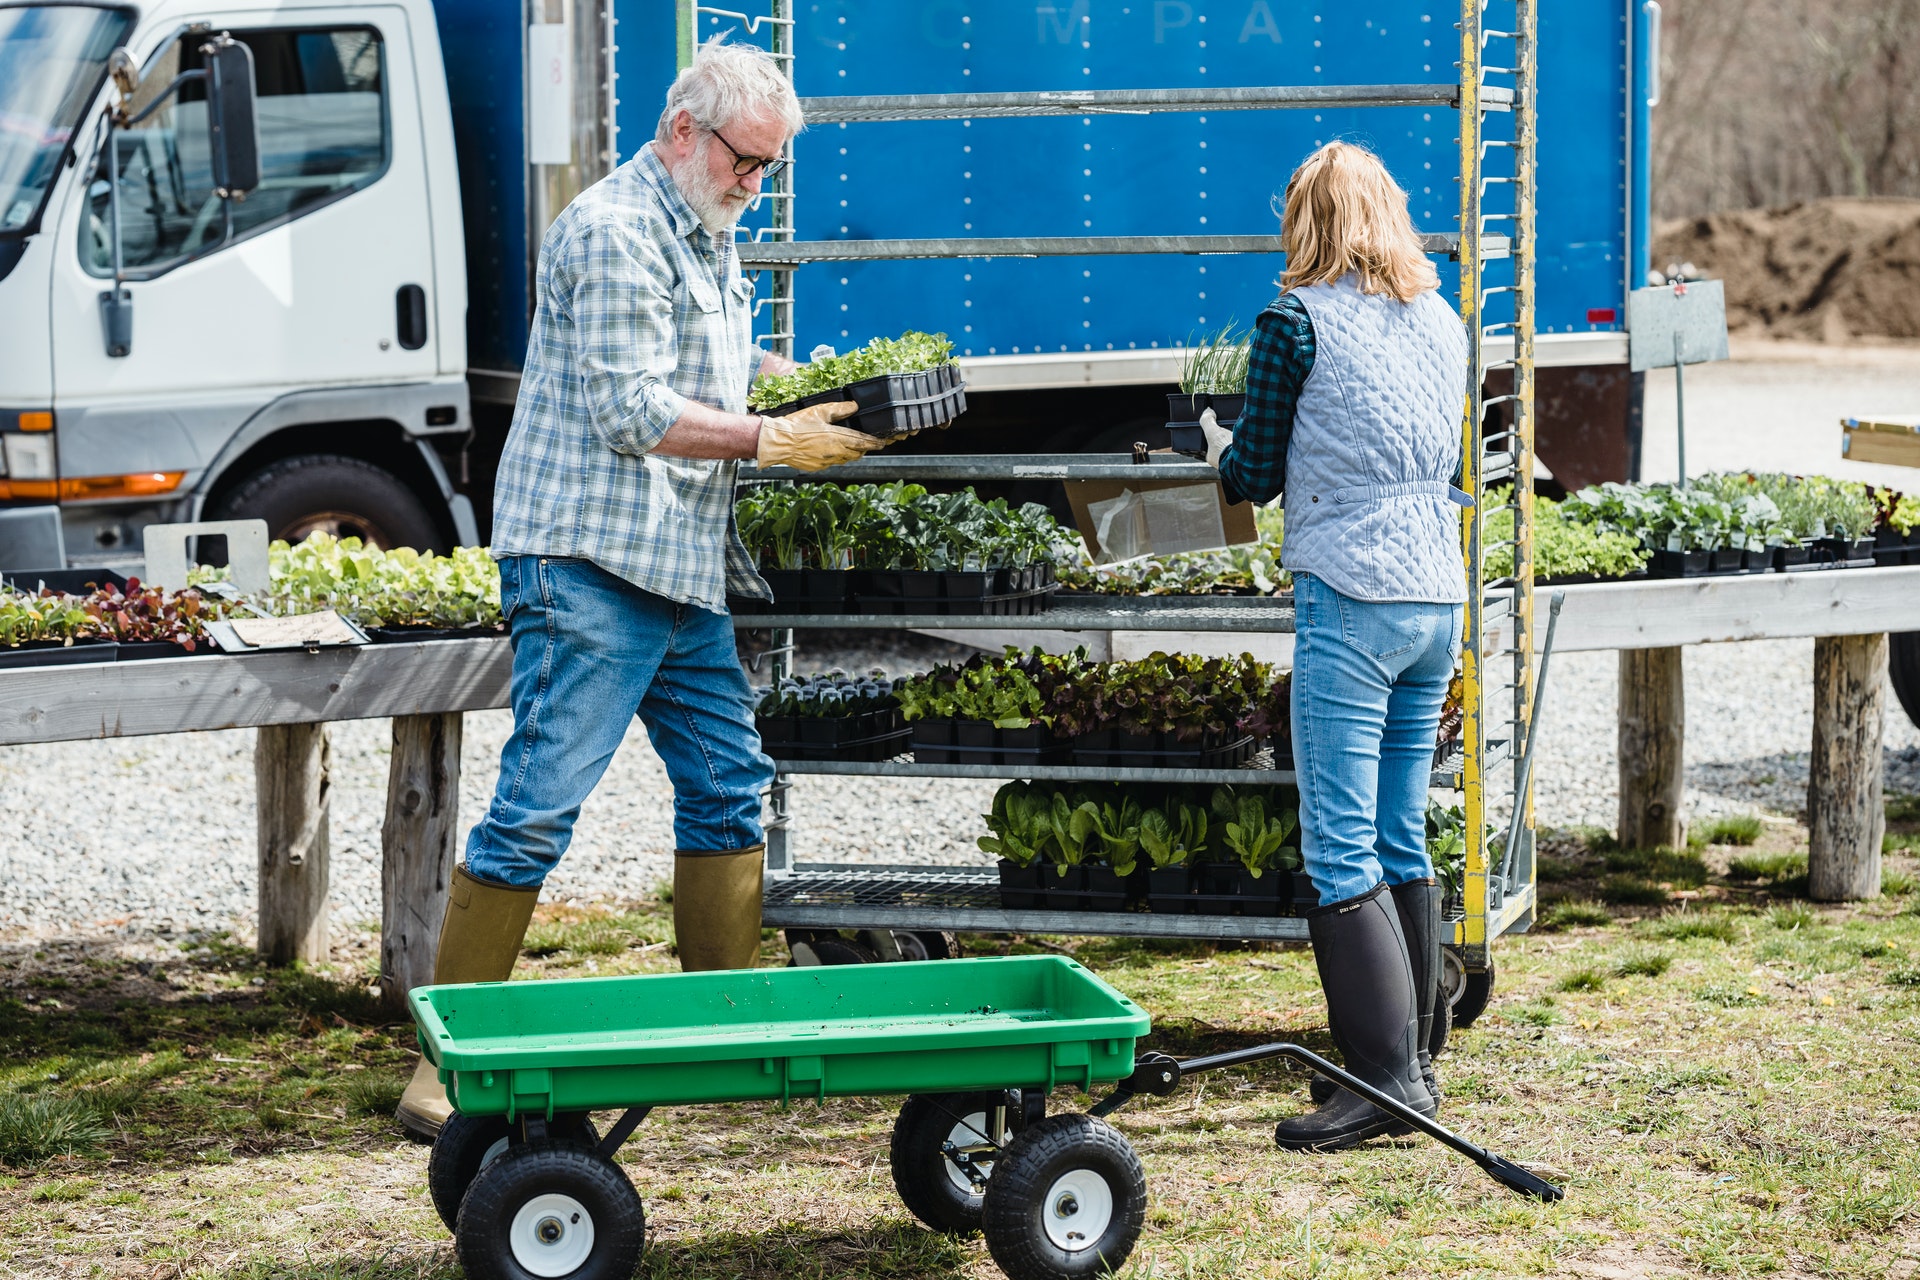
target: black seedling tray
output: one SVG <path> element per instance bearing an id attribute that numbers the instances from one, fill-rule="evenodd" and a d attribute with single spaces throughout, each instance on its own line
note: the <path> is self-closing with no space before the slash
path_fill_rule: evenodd
<path id="1" fill-rule="evenodd" d="M 5 584 L 19 591 L 36 594 L 42 585 L 52 591 L 72 595 L 88 595 L 97 587 L 111 586 L 124 592 L 127 580 L 124 576 L 103 568 L 63 568 L 59 569 L 7 571 L 4 575 Z"/>
<path id="2" fill-rule="evenodd" d="M 765 753 L 775 759 L 875 761 L 887 759 L 906 751 L 909 732 L 897 706 L 850 716 L 827 717 L 756 717 L 755 722 Z"/>
<path id="3" fill-rule="evenodd" d="M 1742 550 L 1722 548 L 1716 550 L 1674 551 L 1659 549 L 1652 551 L 1647 567 L 1647 576 L 1658 579 L 1753 575 L 1774 572 L 1774 549 Z"/>
<path id="4" fill-rule="evenodd" d="M 1044 611 L 1052 592 L 1058 589 L 1052 565 L 955 571 L 891 570 L 760 570 L 774 595 L 772 603 L 729 595 L 729 607 L 734 614 L 783 613 L 837 613 L 854 612 L 886 616 L 923 615 L 1025 615 Z"/>
<path id="5" fill-rule="evenodd" d="M 1198 742 L 1181 742 L 1172 733 L 1131 734 L 1116 729 L 1083 735 L 1071 741 L 1071 760 L 1074 765 L 1127 768 L 1228 768 L 1245 766 L 1256 752 L 1253 736 L 1208 735 Z"/>
<path id="6" fill-rule="evenodd" d="M 503 627 L 475 626 L 454 628 L 425 626 L 403 626 L 399 627 L 370 627 L 365 629 L 373 643 L 382 644 L 428 641 L 474 639 L 505 634 Z"/>
<path id="7" fill-rule="evenodd" d="M 1228 395 L 1168 393 L 1168 428 L 1172 451 L 1202 458 L 1206 453 L 1206 441 L 1198 418 L 1206 409 L 1213 408 L 1219 426 L 1232 431 L 1244 410 L 1245 394 Z"/>
<path id="8" fill-rule="evenodd" d="M 115 650 L 114 661 L 121 662 L 213 655 L 218 652 L 211 638 L 203 636 L 196 641 L 196 647 L 190 651 L 171 641 L 118 642 L 113 645 Z"/>
<path id="9" fill-rule="evenodd" d="M 1067 751 L 1067 743 L 1053 738 L 1046 726 L 1037 724 L 1021 729 L 1001 729 L 986 721 L 957 720 L 950 718 L 927 718 L 910 723 L 910 745 L 918 764 L 1036 764 L 1058 761 Z"/>
<path id="10" fill-rule="evenodd" d="M 29 668 L 115 662 L 118 645 L 111 642 L 77 642 L 71 645 L 65 645 L 58 642 L 33 642 L 10 648 L 0 648 L 0 669 Z"/>
<path id="11" fill-rule="evenodd" d="M 966 410 L 965 385 L 957 365 L 950 363 L 914 373 L 878 375 L 840 388 L 814 394 L 763 412 L 776 418 L 813 405 L 853 400 L 860 408 L 842 423 L 868 434 L 886 439 L 950 423 Z"/>
<path id="12" fill-rule="evenodd" d="M 1883 527 L 1876 531 L 1873 548 L 1876 566 L 1889 567 L 1920 563 L 1920 530 L 1915 530 L 1903 535 L 1890 527 Z"/>

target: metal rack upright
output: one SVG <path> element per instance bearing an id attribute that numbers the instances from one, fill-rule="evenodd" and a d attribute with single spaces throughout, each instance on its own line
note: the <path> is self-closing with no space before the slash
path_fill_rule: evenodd
<path id="1" fill-rule="evenodd" d="M 1483 1004 L 1492 980 L 1492 941 L 1531 922 L 1534 903 L 1533 814 L 1524 812 L 1518 842 L 1505 851 L 1490 848 L 1489 821 L 1518 791 L 1519 750 L 1531 727 L 1534 233 L 1537 86 L 1535 0 L 1501 0 L 1511 30 L 1487 26 L 1491 0 L 1464 0 L 1459 11 L 1459 76 L 1450 83 L 817 97 L 801 99 L 808 123 L 860 123 L 1073 114 L 1419 106 L 1452 108 L 1459 119 L 1459 232 L 1424 236 L 1429 253 L 1447 253 L 1459 262 L 1458 308 L 1469 333 L 1472 375 L 1463 402 L 1464 488 L 1475 498 L 1461 525 L 1470 589 L 1462 670 L 1465 689 L 1462 754 L 1434 774 L 1433 785 L 1462 791 L 1467 822 L 1464 910 L 1452 923 L 1449 981 L 1455 1000 Z M 808 774 L 1289 784 L 1294 776 L 1263 757 L 1240 769 L 1087 770 L 1071 767 L 921 765 L 904 758 L 880 763 L 784 762 L 769 799 L 766 924 L 792 928 L 1306 939 L 1304 918 L 1010 910 L 999 906 L 994 868 L 801 864 L 793 860 L 792 778 Z M 812 262 L 1114 254 L 1278 253 L 1279 236 L 1030 237 L 801 241 L 794 238 L 795 169 L 790 165 L 777 188 L 768 233 L 739 246 L 742 267 L 770 273 L 771 349 L 791 355 L 795 330 L 794 275 Z M 1128 455 L 991 456 L 870 458 L 819 474 L 743 471 L 743 479 L 772 480 L 1211 478 L 1211 467 L 1181 458 L 1137 466 Z M 1098 606 L 1080 602 L 1029 618 L 967 617 L 968 629 L 1291 632 L 1294 612 L 1284 597 L 1235 602 L 1118 598 Z M 939 630 L 957 625 L 954 616 L 758 615 L 739 618 L 742 628 L 771 629 L 775 675 L 790 672 L 795 628 Z M 682 66 L 691 58 L 701 15 L 771 26 L 773 51 L 793 75 L 794 25 L 790 0 L 774 0 L 762 18 L 681 1 Z M 1511 511 L 1512 536 L 1490 541 L 1487 518 Z M 1495 42 L 1511 49 L 1511 66 L 1489 65 L 1484 55 Z M 1487 556 L 1510 551 L 1511 572 L 1490 574 Z M 1490 114 L 1510 119 L 1509 137 L 1487 137 Z M 1502 370 L 1511 387 L 1486 396 L 1487 375 Z M 1488 173 L 1492 152 L 1511 157 L 1511 172 Z M 1489 266 L 1506 263 L 1507 283 L 1489 283 Z M 1495 512 L 1486 505 L 1501 484 L 1507 497 Z M 1488 348 L 1510 346 L 1511 352 L 1492 360 Z"/>

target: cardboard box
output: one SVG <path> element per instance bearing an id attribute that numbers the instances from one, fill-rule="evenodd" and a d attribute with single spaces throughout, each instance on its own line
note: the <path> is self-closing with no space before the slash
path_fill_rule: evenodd
<path id="1" fill-rule="evenodd" d="M 1142 556 L 1217 549 L 1258 541 L 1252 503 L 1227 504 L 1218 480 L 1144 479 L 1139 481 L 1077 480 L 1064 482 L 1074 519 L 1096 563 L 1113 563 Z"/>

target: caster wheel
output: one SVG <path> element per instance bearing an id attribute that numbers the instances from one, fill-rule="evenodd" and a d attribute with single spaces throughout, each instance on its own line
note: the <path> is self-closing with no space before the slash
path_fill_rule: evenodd
<path id="1" fill-rule="evenodd" d="M 1102 1121 L 1082 1114 L 1062 1114 L 1045 1119 L 1023 1130 L 1001 1153 L 984 1197 L 982 1228 L 990 1255 L 1010 1280 L 1075 1280 L 1116 1271 L 1129 1255 L 1143 1229 L 1146 1205 L 1146 1178 L 1138 1158 L 1120 1133 Z"/>
<path id="2" fill-rule="evenodd" d="M 1457 952 L 1450 948 L 1442 948 L 1442 988 L 1451 1007 L 1451 1027 L 1456 1028 L 1469 1028 L 1490 1002 L 1497 970 L 1490 958 L 1484 972 L 1471 972 L 1466 969 Z"/>
<path id="3" fill-rule="evenodd" d="M 450 1231 L 456 1228 L 459 1207 L 468 1189 L 480 1171 L 510 1147 L 512 1126 L 504 1116 L 474 1117 L 456 1112 L 450 1115 L 434 1141 L 429 1158 L 428 1180 L 431 1199 L 441 1219 Z"/>
<path id="4" fill-rule="evenodd" d="M 455 1233 L 456 1255 L 468 1280 L 628 1280 L 637 1266 L 644 1242 L 645 1224 L 642 1202 L 625 1175 L 610 1159 L 575 1146 L 544 1143 L 512 1146 L 480 1171 L 462 1204 Z"/>
<path id="5" fill-rule="evenodd" d="M 957 938 L 953 933 L 936 931 L 891 931 L 891 940 L 898 959 L 904 961 L 917 961 L 959 958 L 962 954 Z"/>
<path id="6" fill-rule="evenodd" d="M 872 948 L 850 940 L 836 933 L 813 933 L 802 940 L 790 941 L 791 967 L 873 963 L 879 962 L 879 955 Z"/>
<path id="7" fill-rule="evenodd" d="M 1005 1093 L 917 1094 L 906 1099 L 894 1127 L 889 1151 L 893 1181 L 904 1205 L 924 1224 L 934 1231 L 958 1235 L 969 1234 L 980 1229 L 985 1184 L 991 1175 L 998 1150 L 1011 1141 L 1014 1112 Z M 963 1166 L 949 1155 L 948 1148 L 965 1156 L 982 1181 L 976 1185 Z"/>

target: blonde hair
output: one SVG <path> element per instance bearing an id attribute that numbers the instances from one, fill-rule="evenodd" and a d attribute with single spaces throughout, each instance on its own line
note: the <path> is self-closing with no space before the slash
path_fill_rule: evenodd
<path id="1" fill-rule="evenodd" d="M 1364 294 L 1387 293 L 1404 304 L 1439 285 L 1437 273 L 1411 223 L 1407 193 L 1399 187 L 1377 156 L 1364 148 L 1336 140 L 1315 151 L 1294 172 L 1285 189 L 1281 236 L 1287 263 L 1278 284 L 1284 290 L 1337 281 L 1349 273 L 1358 273 Z"/>

